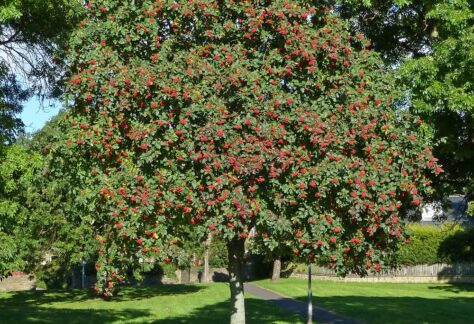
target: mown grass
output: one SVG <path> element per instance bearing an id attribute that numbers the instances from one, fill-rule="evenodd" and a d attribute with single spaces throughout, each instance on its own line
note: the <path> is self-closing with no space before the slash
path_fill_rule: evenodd
<path id="1" fill-rule="evenodd" d="M 369 283 L 332 282 L 312 280 L 314 298 L 313 302 L 317 305 L 362 322 L 371 323 L 474 323 L 474 284 L 427 284 Z M 268 280 L 254 282 L 263 287 L 306 302 L 307 298 L 307 280 L 289 278 L 274 283 Z"/>
<path id="2" fill-rule="evenodd" d="M 229 290 L 226 284 L 216 283 L 212 284 L 188 285 L 164 285 L 150 288 L 138 287 L 124 288 L 116 300 L 106 301 L 92 296 L 83 291 L 76 290 L 66 291 L 42 291 L 7 293 L 0 293 L 0 323 L 11 323 L 15 324 L 26 323 L 139 323 L 227 323 L 229 319 Z M 247 295 L 246 300 L 247 319 L 249 323 L 304 323 L 299 316 L 279 309 L 272 304 Z"/>

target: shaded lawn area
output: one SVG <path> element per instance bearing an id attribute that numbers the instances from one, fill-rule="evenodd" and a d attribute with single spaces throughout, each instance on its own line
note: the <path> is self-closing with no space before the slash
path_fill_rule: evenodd
<path id="1" fill-rule="evenodd" d="M 229 321 L 229 289 L 227 284 L 213 283 L 215 284 L 185 285 L 166 285 L 149 288 L 137 287 L 123 289 L 116 300 L 106 301 L 90 296 L 86 292 L 77 290 L 63 291 L 43 291 L 8 293 L 0 293 L 0 323 L 88 323 L 204 323 L 225 323 Z M 279 309 L 268 302 L 246 295 L 246 302 L 247 318 L 249 323 L 303 323 L 303 319 L 298 316 Z"/>
<path id="2" fill-rule="evenodd" d="M 313 302 L 317 305 L 354 319 L 367 323 L 473 323 L 474 317 L 474 284 L 416 284 L 384 283 L 364 283 L 334 282 L 313 280 L 312 285 L 314 299 Z M 273 283 L 269 280 L 258 281 L 254 283 L 271 290 L 302 301 L 307 302 L 307 280 L 289 278 Z"/>

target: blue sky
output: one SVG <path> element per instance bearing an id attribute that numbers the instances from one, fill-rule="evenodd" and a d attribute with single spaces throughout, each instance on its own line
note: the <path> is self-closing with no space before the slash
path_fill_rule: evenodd
<path id="1" fill-rule="evenodd" d="M 25 125 L 25 131 L 28 133 L 32 133 L 42 128 L 46 122 L 50 120 L 53 116 L 57 115 L 61 106 L 61 103 L 56 101 L 54 102 L 49 102 L 47 99 L 44 103 L 42 108 L 37 97 L 33 97 L 28 101 L 24 105 L 23 111 L 20 116 L 22 120 Z"/>

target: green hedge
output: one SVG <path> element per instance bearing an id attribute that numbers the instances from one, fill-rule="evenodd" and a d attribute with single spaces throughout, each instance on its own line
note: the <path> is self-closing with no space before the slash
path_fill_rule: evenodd
<path id="1" fill-rule="evenodd" d="M 461 226 L 452 224 L 446 224 L 442 226 L 422 225 L 409 225 L 410 234 L 411 232 L 410 244 L 404 245 L 398 253 L 398 264 L 403 265 L 429 264 L 440 263 L 474 262 L 474 228 L 462 228 Z"/>

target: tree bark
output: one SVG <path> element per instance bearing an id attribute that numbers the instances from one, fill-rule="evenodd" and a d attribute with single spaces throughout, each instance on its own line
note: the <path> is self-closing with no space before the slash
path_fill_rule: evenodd
<path id="1" fill-rule="evenodd" d="M 210 282 L 209 267 L 209 248 L 211 243 L 212 237 L 210 233 L 205 243 L 204 263 L 204 269 L 203 278 L 203 282 Z"/>
<path id="2" fill-rule="evenodd" d="M 276 281 L 280 279 L 281 269 L 281 259 L 282 258 L 278 257 L 274 259 L 273 263 L 272 280 L 272 281 Z"/>
<path id="3" fill-rule="evenodd" d="M 245 324 L 245 313 L 244 290 L 244 275 L 243 271 L 244 265 L 245 243 L 245 239 L 239 239 L 234 239 L 228 243 L 228 261 L 229 283 L 231 296 L 230 301 L 230 309 L 231 311 L 230 324 Z"/>

